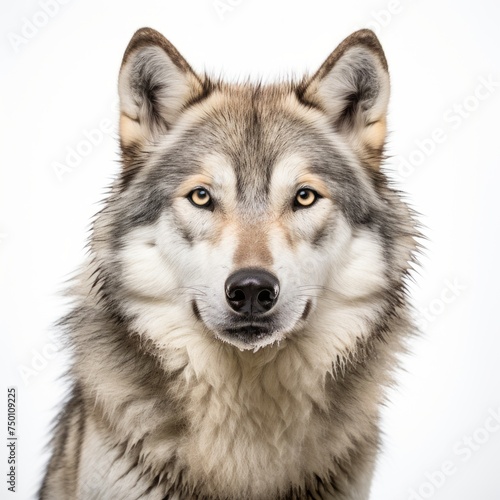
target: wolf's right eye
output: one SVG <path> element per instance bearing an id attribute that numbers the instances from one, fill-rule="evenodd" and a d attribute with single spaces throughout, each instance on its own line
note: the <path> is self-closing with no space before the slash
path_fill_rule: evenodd
<path id="1" fill-rule="evenodd" d="M 197 188 L 189 193 L 188 198 L 195 207 L 202 208 L 210 208 L 212 205 L 212 201 L 211 197 L 209 193 L 206 189 L 202 188 Z"/>

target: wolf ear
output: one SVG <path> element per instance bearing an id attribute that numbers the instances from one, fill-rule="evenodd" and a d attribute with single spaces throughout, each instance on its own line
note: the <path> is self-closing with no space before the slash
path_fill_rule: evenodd
<path id="1" fill-rule="evenodd" d="M 137 147 L 153 141 L 159 136 L 166 133 L 173 126 L 186 105 L 203 94 L 203 83 L 172 44 L 154 29 L 142 28 L 134 34 L 124 54 L 119 76 L 120 118 L 120 140 L 125 160 Z"/>
<path id="2" fill-rule="evenodd" d="M 319 108 L 324 111 L 335 129 L 345 136 L 365 162 L 375 169 L 380 167 L 386 135 L 386 118 L 390 87 L 387 63 L 380 42 L 371 30 L 361 30 L 352 34 L 341 43 L 312 77 L 299 91 L 299 95 L 302 100 Z"/>

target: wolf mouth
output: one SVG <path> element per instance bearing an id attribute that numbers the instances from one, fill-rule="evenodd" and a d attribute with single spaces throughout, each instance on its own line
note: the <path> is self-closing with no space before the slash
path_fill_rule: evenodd
<path id="1" fill-rule="evenodd" d="M 267 325 L 255 324 L 250 324 L 242 326 L 225 328 L 219 336 L 221 340 L 232 343 L 237 342 L 250 346 L 255 346 L 264 342 L 266 345 L 272 338 L 276 331 Z"/>
<path id="2" fill-rule="evenodd" d="M 224 326 L 218 330 L 218 336 L 226 341 L 232 339 L 238 340 L 246 344 L 251 344 L 273 336 L 281 331 L 279 327 L 269 317 L 267 322 L 246 316 L 246 318 L 233 319 L 231 326 Z M 311 312 L 312 306 L 312 301 L 308 300 L 305 305 L 303 312 L 300 318 L 301 321 L 305 321 Z M 195 300 L 191 302 L 193 314 L 198 321 L 204 322 Z"/>
<path id="3" fill-rule="evenodd" d="M 272 334 L 273 330 L 267 325 L 254 324 L 250 323 L 250 324 L 225 329 L 223 333 L 241 338 L 245 337 L 246 338 L 250 337 L 254 339 L 259 339 L 267 336 Z"/>

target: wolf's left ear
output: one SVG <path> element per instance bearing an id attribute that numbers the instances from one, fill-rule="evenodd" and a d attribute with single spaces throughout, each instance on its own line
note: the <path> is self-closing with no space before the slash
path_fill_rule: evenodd
<path id="1" fill-rule="evenodd" d="M 159 136 L 168 132 L 174 125 L 185 106 L 203 94 L 203 83 L 172 44 L 158 32 L 150 28 L 142 28 L 134 34 L 124 54 L 119 77 L 120 117 L 120 140 L 126 164 L 127 156 L 137 147 L 153 141 Z"/>
<path id="2" fill-rule="evenodd" d="M 386 117 L 390 88 L 387 63 L 380 42 L 371 30 L 360 30 L 347 37 L 327 59 L 316 73 L 299 90 L 299 95 L 302 100 L 319 108 L 325 112 L 334 128 L 345 136 L 365 162 L 375 169 L 380 167 L 386 135 Z"/>

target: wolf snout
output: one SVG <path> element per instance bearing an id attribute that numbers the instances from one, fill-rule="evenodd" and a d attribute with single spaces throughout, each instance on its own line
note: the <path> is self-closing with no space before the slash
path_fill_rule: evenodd
<path id="1" fill-rule="evenodd" d="M 253 316 L 262 314 L 271 310 L 276 303 L 279 295 L 279 281 L 274 275 L 264 269 L 254 268 L 243 268 L 231 274 L 226 281 L 225 286 L 226 299 L 230 307 L 236 312 Z"/>

